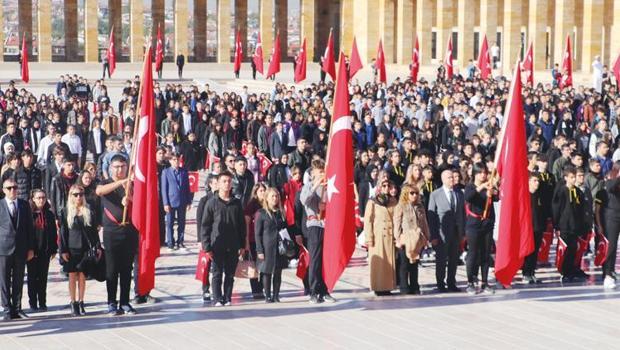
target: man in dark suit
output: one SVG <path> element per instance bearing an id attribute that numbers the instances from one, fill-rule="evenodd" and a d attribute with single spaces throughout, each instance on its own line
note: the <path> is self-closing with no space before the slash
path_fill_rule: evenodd
<path id="1" fill-rule="evenodd" d="M 105 132 L 100 126 L 100 120 L 96 118 L 92 122 L 92 129 L 88 136 L 87 147 L 87 151 L 93 155 L 93 163 L 97 164 L 101 155 L 106 151 L 106 146 L 105 142 L 107 138 L 107 134 Z"/>
<path id="2" fill-rule="evenodd" d="M 443 186 L 432 192 L 429 199 L 428 214 L 429 223 L 431 234 L 431 242 L 436 253 L 436 275 L 437 287 L 440 292 L 452 291 L 453 292 L 459 292 L 460 290 L 456 285 L 456 272 L 458 264 L 459 254 L 459 245 L 464 232 L 464 220 L 465 214 L 463 192 L 454 189 L 454 182 L 451 169 L 446 169 L 441 174 L 441 178 Z M 446 262 L 448 267 L 447 284 L 448 288 L 446 288 Z"/>
<path id="3" fill-rule="evenodd" d="M 185 62 L 185 56 L 181 53 L 179 53 L 176 58 L 176 64 L 178 68 L 178 75 L 179 79 L 182 79 L 183 69 Z"/>
<path id="4" fill-rule="evenodd" d="M 0 201 L 0 289 L 2 308 L 2 320 L 28 318 L 21 308 L 21 302 L 26 262 L 34 258 L 35 238 L 31 209 L 27 201 L 17 199 L 17 183 L 11 178 L 4 180 L 3 189 L 6 198 Z"/>
<path id="5" fill-rule="evenodd" d="M 282 156 L 282 154 L 287 154 L 287 143 L 288 145 L 287 136 L 283 130 L 283 126 L 281 122 L 277 122 L 275 126 L 275 130 L 271 135 L 269 142 L 269 149 L 271 158 L 275 158 L 279 160 Z"/>
<path id="6" fill-rule="evenodd" d="M 170 167 L 162 171 L 160 182 L 162 200 L 164 205 L 166 228 L 166 244 L 169 250 L 180 249 L 186 249 L 184 242 L 185 219 L 187 209 L 190 207 L 192 199 L 189 187 L 189 179 L 187 171 L 183 168 L 179 166 L 179 153 L 172 153 L 170 159 Z M 178 225 L 178 234 L 175 247 L 175 242 L 173 232 L 173 226 L 176 217 Z"/>

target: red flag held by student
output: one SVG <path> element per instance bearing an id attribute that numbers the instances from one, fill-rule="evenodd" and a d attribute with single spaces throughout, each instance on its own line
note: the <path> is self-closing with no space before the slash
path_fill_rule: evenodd
<path id="1" fill-rule="evenodd" d="M 146 295 L 154 288 L 155 272 L 155 261 L 160 252 L 159 229 L 159 211 L 157 165 L 155 156 L 157 145 L 154 104 L 152 66 L 152 49 L 149 45 L 145 59 L 141 83 L 142 91 L 140 105 L 140 116 L 135 145 L 135 155 L 132 210 L 131 216 L 133 224 L 139 232 L 139 252 L 138 287 L 140 295 Z"/>
<path id="2" fill-rule="evenodd" d="M 158 25 L 157 39 L 155 63 L 155 70 L 157 71 L 161 71 L 162 69 L 164 58 L 164 52 L 163 39 L 161 30 L 161 26 Z"/>
<path id="3" fill-rule="evenodd" d="M 354 36 L 352 47 L 349 68 L 350 79 L 352 79 L 355 74 L 364 67 L 361 61 L 361 57 L 360 57 L 356 42 L 356 38 Z"/>
<path id="4" fill-rule="evenodd" d="M 525 59 L 522 63 L 522 68 L 526 83 L 530 86 L 533 86 L 534 82 L 534 71 L 533 50 L 533 46 L 531 42 L 530 45 L 526 54 Z"/>
<path id="5" fill-rule="evenodd" d="M 606 260 L 609 247 L 609 242 L 607 238 L 603 234 L 599 233 L 598 235 L 597 233 L 598 242 L 596 246 L 596 253 L 594 262 L 595 266 L 601 266 Z"/>
<path id="6" fill-rule="evenodd" d="M 271 160 L 263 153 L 258 151 L 257 156 L 257 157 L 259 161 L 261 174 L 265 178 L 269 169 L 272 165 L 273 164 Z"/>
<path id="7" fill-rule="evenodd" d="M 25 33 L 23 36 L 21 52 L 22 59 L 21 68 L 21 77 L 23 82 L 24 80 L 24 84 L 29 82 L 29 65 L 28 50 L 26 44 L 26 40 Z"/>
<path id="8" fill-rule="evenodd" d="M 499 236 L 496 246 L 495 274 L 498 282 L 505 286 L 510 285 L 515 274 L 522 267 L 524 258 L 534 250 L 533 233 L 528 177 L 526 139 L 523 105 L 521 76 L 518 62 L 517 62 L 504 118 L 503 126 L 495 156 L 495 162 L 498 175 L 501 180 L 499 188 L 500 193 L 499 228 Z"/>
<path id="9" fill-rule="evenodd" d="M 416 37 L 415 45 L 414 46 L 412 58 L 411 73 L 411 79 L 413 84 L 417 83 L 420 66 L 419 44 L 418 38 Z"/>
<path id="10" fill-rule="evenodd" d="M 109 65 L 109 71 L 110 77 L 114 73 L 116 66 L 116 56 L 115 52 L 114 33 L 114 27 L 112 27 L 110 33 L 109 40 L 109 44 L 107 52 L 107 56 Z"/>
<path id="11" fill-rule="evenodd" d="M 615 62 L 612 68 L 616 81 L 616 86 L 620 86 L 620 54 L 619 54 L 615 61 Z"/>
<path id="12" fill-rule="evenodd" d="M 570 35 L 567 35 L 566 41 L 566 45 L 562 63 L 562 77 L 559 86 L 562 89 L 566 87 L 572 86 L 573 83 L 572 78 L 572 51 L 571 46 Z"/>
<path id="13" fill-rule="evenodd" d="M 195 279 L 201 281 L 204 286 L 209 278 L 209 273 L 211 262 L 209 255 L 201 249 L 199 253 L 198 259 L 195 276 Z"/>
<path id="14" fill-rule="evenodd" d="M 264 70 L 263 63 L 263 54 L 261 38 L 260 32 L 258 32 L 256 46 L 252 59 L 256 67 L 256 70 L 261 74 L 263 74 Z"/>
<path id="15" fill-rule="evenodd" d="M 301 246 L 296 273 L 297 277 L 303 280 L 307 274 L 310 261 L 309 253 L 307 249 L 303 246 Z"/>
<path id="16" fill-rule="evenodd" d="M 275 40 L 269 64 L 268 70 L 266 75 L 268 78 L 275 74 L 280 72 L 281 51 L 280 46 L 280 34 L 278 30 Z"/>
<path id="17" fill-rule="evenodd" d="M 452 36 L 449 36 L 449 39 L 447 48 L 446 53 L 444 59 L 444 64 L 445 68 L 446 78 L 448 80 L 452 79 L 454 71 L 453 70 L 453 57 L 452 53 L 453 49 L 452 42 Z"/>
<path id="18" fill-rule="evenodd" d="M 326 192 L 327 198 L 325 212 L 326 212 L 323 248 L 323 277 L 328 290 L 332 290 L 349 262 L 355 248 L 356 241 L 354 204 L 355 198 L 353 176 L 352 119 L 350 115 L 349 104 L 348 85 L 346 67 L 343 53 L 341 52 L 334 98 L 334 105 L 332 125 L 330 129 L 329 145 L 325 172 L 327 185 Z"/>
<path id="19" fill-rule="evenodd" d="M 382 40 L 380 40 L 378 46 L 377 52 L 377 56 L 375 62 L 375 67 L 378 73 L 380 82 L 387 82 L 386 72 L 386 68 L 385 55 L 384 53 Z"/>
<path id="20" fill-rule="evenodd" d="M 234 72 L 236 72 L 240 71 L 241 67 L 242 60 L 243 54 L 241 39 L 240 32 L 241 31 L 237 30 L 236 37 L 235 46 L 234 67 Z"/>
<path id="21" fill-rule="evenodd" d="M 485 34 L 482 43 L 478 59 L 478 67 L 480 71 L 480 78 L 483 80 L 487 80 L 491 76 L 492 72 L 491 67 L 491 63 L 487 39 Z"/>
<path id="22" fill-rule="evenodd" d="M 336 77 L 335 58 L 334 47 L 333 31 L 334 30 L 330 29 L 330 33 L 329 35 L 327 45 L 323 57 L 322 71 L 326 72 L 335 81 Z"/>
<path id="23" fill-rule="evenodd" d="M 298 54 L 295 70 L 294 75 L 294 80 L 296 84 L 297 84 L 306 79 L 306 63 L 307 57 L 306 48 L 306 39 L 304 38 L 302 46 Z"/>
<path id="24" fill-rule="evenodd" d="M 562 274 L 562 268 L 564 261 L 566 253 L 567 247 L 567 245 L 563 239 L 559 237 L 558 239 L 556 255 L 556 261 L 555 263 L 557 271 L 561 274 Z"/>
<path id="25" fill-rule="evenodd" d="M 190 191 L 191 193 L 195 193 L 199 191 L 199 172 L 197 171 L 192 171 L 188 172 L 188 174 Z"/>

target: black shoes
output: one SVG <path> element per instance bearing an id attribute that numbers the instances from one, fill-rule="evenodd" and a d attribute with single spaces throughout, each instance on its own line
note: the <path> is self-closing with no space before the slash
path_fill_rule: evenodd
<path id="1" fill-rule="evenodd" d="M 137 313 L 135 309 L 129 304 L 124 304 L 126 305 L 121 305 L 120 309 L 121 309 L 124 314 L 130 315 L 134 315 Z"/>
<path id="2" fill-rule="evenodd" d="M 79 301 L 78 304 L 80 312 L 81 315 L 85 315 L 86 314 L 84 306 L 84 302 L 83 301 Z"/>
<path id="3" fill-rule="evenodd" d="M 459 288 L 455 285 L 449 285 L 451 286 L 447 286 L 449 287 L 447 288 L 449 292 L 452 292 L 457 293 L 461 292 L 461 289 Z"/>
<path id="4" fill-rule="evenodd" d="M 72 302 L 71 305 L 71 316 L 76 317 L 80 316 L 80 306 L 78 302 Z"/>
<path id="5" fill-rule="evenodd" d="M 108 304 L 108 309 L 107 314 L 110 316 L 115 316 L 122 315 L 122 310 L 119 310 L 116 303 L 112 303 Z"/>
<path id="6" fill-rule="evenodd" d="M 439 293 L 444 293 L 448 292 L 448 289 L 444 286 L 446 285 L 439 285 L 438 284 L 437 289 Z"/>

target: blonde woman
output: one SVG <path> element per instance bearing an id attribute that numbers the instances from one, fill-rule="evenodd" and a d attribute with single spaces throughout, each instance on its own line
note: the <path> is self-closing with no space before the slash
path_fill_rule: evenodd
<path id="1" fill-rule="evenodd" d="M 66 206 L 61 214 L 62 221 L 61 226 L 60 252 L 63 263 L 63 269 L 69 276 L 69 291 L 71 299 L 72 316 L 79 316 L 85 314 L 83 299 L 85 294 L 86 283 L 86 277 L 81 265 L 83 259 L 91 247 L 96 247 L 97 253 L 97 258 L 101 256 L 100 242 L 95 225 L 94 213 L 92 213 L 84 197 L 84 188 L 78 185 L 72 185 L 69 190 L 68 201 Z"/>
<path id="2" fill-rule="evenodd" d="M 288 265 L 287 257 L 279 254 L 278 243 L 280 239 L 279 232 L 286 228 L 286 224 L 281 207 L 280 195 L 277 189 L 273 188 L 268 188 L 265 194 L 265 199 L 263 203 L 263 208 L 256 213 L 255 225 L 256 247 L 258 268 L 262 275 L 262 281 L 265 294 L 265 300 L 267 303 L 280 302 L 279 295 L 282 269 Z"/>
<path id="3" fill-rule="evenodd" d="M 418 281 L 418 263 L 421 251 L 427 243 L 430 236 L 424 206 L 421 200 L 419 187 L 407 184 L 402 187 L 399 203 L 395 208 L 394 217 L 394 238 L 400 262 L 399 272 L 400 280 L 400 294 L 420 294 L 420 289 Z"/>
<path id="4" fill-rule="evenodd" d="M 421 188 L 424 184 L 424 179 L 422 174 L 422 170 L 421 166 L 416 164 L 411 164 L 407 169 L 405 177 L 404 183 L 412 185 L 417 188 Z"/>

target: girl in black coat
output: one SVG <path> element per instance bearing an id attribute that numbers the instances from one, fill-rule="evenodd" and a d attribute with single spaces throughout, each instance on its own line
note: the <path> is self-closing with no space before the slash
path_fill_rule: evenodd
<path id="1" fill-rule="evenodd" d="M 47 282 L 50 262 L 55 256 L 58 248 L 57 243 L 57 231 L 54 214 L 50 209 L 45 192 L 39 188 L 32 191 L 30 204 L 32 209 L 36 244 L 34 258 L 27 263 L 29 304 L 31 309 L 45 311 L 47 310 L 46 301 L 46 296 Z"/>
<path id="2" fill-rule="evenodd" d="M 263 208 L 257 212 L 255 222 L 255 233 L 258 268 L 263 276 L 263 284 L 265 295 L 265 302 L 270 303 L 280 301 L 279 296 L 282 269 L 286 267 L 288 263 L 287 258 L 279 254 L 278 249 L 278 241 L 281 239 L 279 233 L 281 230 L 286 229 L 286 223 L 282 214 L 281 207 L 280 195 L 277 189 L 273 188 L 269 188 L 266 193 Z M 271 288 L 273 282 L 273 295 Z"/>

